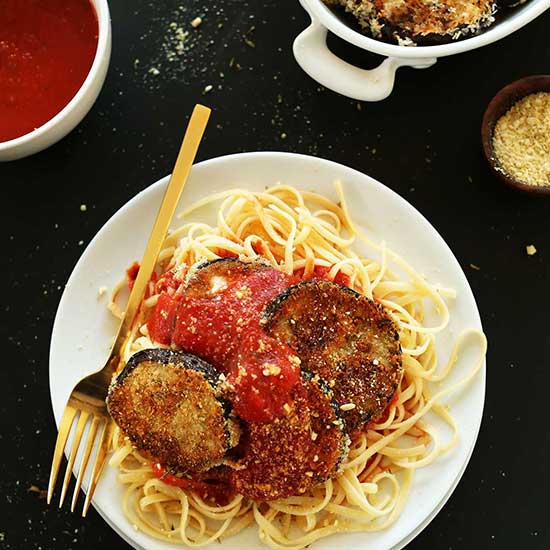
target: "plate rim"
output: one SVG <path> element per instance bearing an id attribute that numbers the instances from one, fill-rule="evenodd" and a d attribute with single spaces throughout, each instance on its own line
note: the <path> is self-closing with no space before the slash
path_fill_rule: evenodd
<path id="1" fill-rule="evenodd" d="M 367 180 L 380 191 L 385 193 L 402 206 L 415 212 L 419 221 L 425 225 L 439 242 L 446 249 L 453 261 L 455 270 L 465 287 L 469 291 L 474 307 L 472 314 L 478 324 L 474 328 L 484 331 L 476 299 L 465 273 L 452 250 L 443 237 L 424 215 L 417 208 L 398 193 L 378 180 L 356 169 L 332 160 L 305 154 L 277 151 L 254 151 L 252 152 L 234 153 L 207 159 L 193 165 L 193 170 L 206 168 L 211 165 L 240 159 L 261 158 L 272 159 L 277 156 L 281 159 L 288 158 L 327 166 L 339 171 L 350 173 L 359 178 Z M 418 536 L 438 514 L 452 495 L 467 468 L 478 440 L 484 413 L 486 394 L 486 379 L 487 357 L 485 355 L 480 372 L 475 375 L 481 378 L 481 404 L 479 417 L 476 421 L 472 443 L 457 475 L 442 499 L 435 505 L 424 520 L 392 546 L 390 550 L 400 550 Z M 168 184 L 170 173 L 142 189 L 118 208 L 98 230 L 86 247 L 75 264 L 65 286 L 70 286 L 86 256 L 111 223 L 133 206 L 134 202 L 141 200 L 156 189 Z M 48 369 L 50 398 L 56 426 L 58 428 L 60 419 L 56 412 L 56 405 L 54 401 L 53 378 L 52 373 L 54 341 L 67 294 L 65 288 L 57 308 L 51 332 Z M 127 536 L 93 499 L 92 503 L 95 509 L 108 525 L 126 542 L 136 550 L 145 550 L 141 545 Z M 156 541 L 161 549 L 162 541 Z M 82 490 L 86 491 L 85 483 Z M 187 548 L 184 544 L 180 548 Z"/>

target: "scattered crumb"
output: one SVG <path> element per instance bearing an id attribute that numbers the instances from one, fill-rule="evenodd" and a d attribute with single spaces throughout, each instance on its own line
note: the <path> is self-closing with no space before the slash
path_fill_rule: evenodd
<path id="1" fill-rule="evenodd" d="M 255 28 L 255 26 L 251 26 L 245 33 L 243 37 L 243 39 L 246 45 L 251 48 L 255 48 L 256 46 L 255 42 L 250 39 L 250 34 L 254 32 Z"/>
<path id="2" fill-rule="evenodd" d="M 475 264 L 471 263 L 469 264 L 471 268 L 477 271 L 480 271 L 480 267 Z"/>
<path id="3" fill-rule="evenodd" d="M 98 290 L 98 299 L 99 299 L 105 295 L 107 291 L 108 290 L 106 286 L 101 286 Z"/>
<path id="4" fill-rule="evenodd" d="M 284 139 L 283 140 L 287 138 L 287 134 L 284 132 L 283 132 L 280 137 L 282 138 L 280 139 Z"/>
<path id="5" fill-rule="evenodd" d="M 160 74 L 160 71 L 155 67 L 151 67 L 148 72 L 154 76 L 156 76 Z"/>
<path id="6" fill-rule="evenodd" d="M 81 204 L 80 207 L 80 211 L 84 212 L 87 211 L 87 205 L 85 204 Z"/>
<path id="7" fill-rule="evenodd" d="M 43 499 L 47 498 L 47 491 L 41 489 L 35 485 L 31 485 L 27 490 L 27 492 L 37 493 L 38 498 Z"/>
<path id="8" fill-rule="evenodd" d="M 537 250 L 535 246 L 531 244 L 526 246 L 526 251 L 529 256 L 532 256 L 536 254 L 537 252 Z"/>
<path id="9" fill-rule="evenodd" d="M 168 52 L 167 57 L 168 61 L 174 61 L 177 57 L 182 55 L 184 51 L 186 42 L 189 34 L 188 32 L 184 31 L 182 27 L 176 27 L 171 27 L 174 31 L 174 35 L 172 41 L 175 48 L 175 55 L 174 51 Z"/>
<path id="10" fill-rule="evenodd" d="M 202 18 L 201 17 L 197 17 L 191 22 L 191 26 L 194 28 L 198 28 L 201 24 L 202 22 Z"/>
<path id="11" fill-rule="evenodd" d="M 209 93 L 213 88 L 213 85 L 210 84 L 206 86 L 205 87 L 203 91 L 203 94 Z"/>

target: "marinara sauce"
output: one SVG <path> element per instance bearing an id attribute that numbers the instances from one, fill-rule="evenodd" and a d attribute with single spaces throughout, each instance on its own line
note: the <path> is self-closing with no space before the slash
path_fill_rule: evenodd
<path id="1" fill-rule="evenodd" d="M 165 484 L 196 492 L 204 501 L 214 503 L 221 506 L 228 504 L 233 496 L 232 488 L 229 486 L 220 470 L 213 470 L 204 474 L 204 478 L 200 480 L 201 474 L 195 474 L 199 479 L 192 479 L 188 477 L 179 476 L 171 474 L 164 466 L 159 463 L 153 463 L 152 468 L 153 474 Z"/>
<path id="2" fill-rule="evenodd" d="M 10 140 L 24 135 L 46 123 L 65 107 L 78 91 L 89 73 L 97 49 L 99 26 L 96 12 L 89 0 L 1 0 L 0 5 L 0 142 Z"/>
<path id="3" fill-rule="evenodd" d="M 305 279 L 302 272 L 290 276 L 270 267 L 224 277 L 224 287 L 214 292 L 199 295 L 176 291 L 173 278 L 167 273 L 156 282 L 156 291 L 160 293 L 157 303 L 147 323 L 149 334 L 154 341 L 166 345 L 172 345 L 203 358 L 226 375 L 228 384 L 232 391 L 230 398 L 235 412 L 239 417 L 251 422 L 270 422 L 284 414 L 285 405 L 289 402 L 292 389 L 300 377 L 299 360 L 288 345 L 268 335 L 263 329 L 260 321 L 265 306 L 288 287 Z M 322 279 L 328 276 L 330 268 L 317 267 L 308 279 Z M 349 277 L 339 272 L 335 281 L 341 284 L 349 285 Z M 136 264 L 128 269 L 129 285 L 133 280 L 132 276 L 136 271 Z"/>
<path id="4" fill-rule="evenodd" d="M 298 281 L 295 277 L 287 275 L 277 270 L 269 268 L 241 274 L 225 281 L 225 287 L 216 293 L 202 296 L 164 292 L 160 294 L 155 308 L 147 324 L 150 336 L 156 341 L 166 345 L 173 344 L 208 361 L 226 375 L 235 413 L 245 420 L 259 422 L 268 422 L 284 414 L 284 405 L 289 401 L 291 390 L 300 377 L 299 360 L 287 345 L 267 335 L 260 326 L 260 318 L 265 305 L 285 289 Z"/>

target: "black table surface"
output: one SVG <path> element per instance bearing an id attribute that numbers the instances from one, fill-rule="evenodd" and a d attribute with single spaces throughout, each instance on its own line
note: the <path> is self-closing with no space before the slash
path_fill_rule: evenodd
<path id="1" fill-rule="evenodd" d="M 550 453 L 547 388 L 550 384 L 548 334 L 550 243 L 550 199 L 522 195 L 504 188 L 490 173 L 480 149 L 480 120 L 487 103 L 501 87 L 522 76 L 550 72 L 550 11 L 505 39 L 480 49 L 441 60 L 431 69 L 399 69 L 394 93 L 382 103 L 359 103 L 323 89 L 299 68 L 291 53 L 292 40 L 309 22 L 298 1 L 281 2 L 230 0 L 136 0 L 132 2 L 112 2 L 113 52 L 106 83 L 94 107 L 78 128 L 55 146 L 30 158 L 0 165 L 3 201 L 4 281 L 2 340 L 9 351 L 0 371 L 0 386 L 6 390 L 0 402 L 0 417 L 3 473 L 0 477 L 0 548 L 13 549 L 129 548 L 93 509 L 87 518 L 46 505 L 44 495 L 56 433 L 49 395 L 48 358 L 51 328 L 63 287 L 83 249 L 109 217 L 139 191 L 170 172 L 189 113 L 196 101 L 212 106 L 213 116 L 199 153 L 199 160 L 241 151 L 278 150 L 317 155 L 348 165 L 380 180 L 415 206 L 440 232 L 460 262 L 474 291 L 489 341 L 486 403 L 480 435 L 468 469 L 447 504 L 432 522 L 408 547 L 416 549 L 509 548 L 550 549 L 547 460 Z M 374 66 L 381 59 L 330 37 L 330 49 L 363 68 Z M 174 50 L 172 21 L 190 30 L 183 54 L 171 62 L 167 59 Z M 189 23 L 195 16 L 202 16 L 203 24 L 194 30 Z M 528 257 L 525 248 L 534 244 L 538 254 Z"/>

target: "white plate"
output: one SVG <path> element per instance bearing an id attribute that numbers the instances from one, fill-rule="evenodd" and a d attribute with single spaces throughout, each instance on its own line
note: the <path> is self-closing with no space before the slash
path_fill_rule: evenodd
<path id="1" fill-rule="evenodd" d="M 313 190 L 336 200 L 333 183 L 336 179 L 342 182 L 352 216 L 376 241 L 384 241 L 430 280 L 457 290 L 457 299 L 450 302 L 451 320 L 448 328 L 437 338 L 437 349 L 443 362 L 449 354 L 454 340 L 461 330 L 468 328 L 482 329 L 476 304 L 467 280 L 448 246 L 424 217 L 401 197 L 380 183 L 357 171 L 323 159 L 293 154 L 265 152 L 232 155 L 203 162 L 194 167 L 182 197 L 181 207 L 207 195 L 234 187 L 261 190 L 278 182 L 289 184 L 304 190 Z M 55 418 L 58 424 L 70 391 L 78 380 L 104 364 L 117 324 L 106 310 L 106 296 L 98 300 L 98 289 L 103 286 L 112 288 L 129 264 L 140 259 L 169 178 L 164 178 L 134 197 L 110 219 L 91 242 L 76 265 L 61 299 L 53 330 L 50 355 L 50 387 Z M 485 368 L 468 387 L 447 400 L 461 429 L 461 438 L 456 448 L 416 474 L 409 499 L 400 518 L 387 530 L 369 534 L 360 533 L 335 535 L 311 545 L 314 550 L 333 550 L 356 547 L 384 550 L 400 548 L 420 532 L 441 508 L 458 482 L 467 464 L 476 440 L 482 416 L 485 386 Z M 116 479 L 116 471 L 107 467 L 100 481 L 93 500 L 94 506 L 116 532 L 137 549 L 157 550 L 177 547 L 159 542 L 134 530 L 123 515 L 120 505 L 123 489 Z M 238 550 L 261 547 L 255 528 L 249 528 L 244 533 L 223 542 L 222 550 Z M 466 349 L 454 371 L 454 381 L 467 373 L 477 350 L 473 347 Z M 214 211 L 203 210 L 194 218 L 211 222 Z M 209 548 L 220 549 L 217 543 Z"/>

